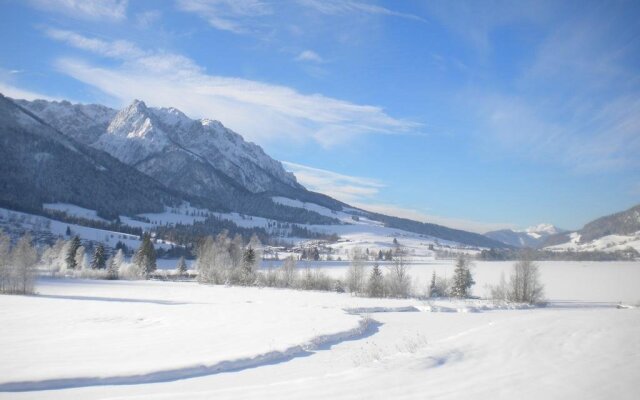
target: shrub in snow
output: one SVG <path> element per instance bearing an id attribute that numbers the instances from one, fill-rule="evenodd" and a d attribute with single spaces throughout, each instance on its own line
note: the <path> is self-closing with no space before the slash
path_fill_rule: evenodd
<path id="1" fill-rule="evenodd" d="M 284 261 L 282 265 L 278 270 L 278 287 L 291 288 L 295 287 L 298 279 L 298 273 L 296 260 L 292 255 Z"/>
<path id="2" fill-rule="evenodd" d="M 318 290 L 327 291 L 331 291 L 334 283 L 332 279 L 328 277 L 325 273 L 318 269 L 306 268 L 302 275 L 301 280 L 300 278 L 299 288 L 305 290 Z"/>

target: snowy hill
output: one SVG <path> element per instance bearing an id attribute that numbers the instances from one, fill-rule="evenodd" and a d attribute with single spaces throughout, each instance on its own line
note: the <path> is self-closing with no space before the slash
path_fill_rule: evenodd
<path id="1" fill-rule="evenodd" d="M 636 205 L 628 210 L 599 218 L 593 221 L 588 223 L 580 230 L 551 236 L 546 239 L 545 244 L 547 249 L 554 250 L 595 251 L 622 251 L 629 247 L 634 249 L 640 251 L 640 205 Z"/>
<path id="2" fill-rule="evenodd" d="M 522 230 L 513 230 L 509 229 L 487 232 L 485 236 L 509 245 L 517 247 L 521 247 L 538 248 L 544 243 L 547 238 L 553 235 L 556 235 L 565 231 L 558 228 L 551 224 L 541 224 Z"/>

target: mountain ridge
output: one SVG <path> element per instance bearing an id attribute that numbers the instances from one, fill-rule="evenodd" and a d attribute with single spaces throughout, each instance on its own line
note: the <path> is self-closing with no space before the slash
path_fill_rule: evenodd
<path id="1" fill-rule="evenodd" d="M 135 100 L 128 106 L 119 111 L 100 105 L 83 105 L 59 102 L 15 100 L 14 105 L 35 116 L 54 131 L 80 146 L 83 152 L 102 153 L 138 171 L 166 188 L 205 201 L 199 204 L 215 204 L 221 209 L 278 220 L 315 225 L 327 225 L 343 223 L 329 215 L 322 215 L 310 210 L 277 204 L 270 199 L 273 195 L 320 205 L 334 211 L 353 207 L 325 195 L 309 191 L 297 182 L 294 175 L 286 171 L 280 162 L 272 159 L 256 144 L 244 141 L 242 136 L 226 128 L 218 121 L 208 119 L 192 120 L 176 108 L 149 108 L 143 101 Z M 489 247 L 504 247 L 502 243 L 475 233 L 354 209 L 354 213 L 372 217 L 390 227 L 474 246 Z M 85 202 L 77 205 L 90 209 L 94 207 Z M 61 199 L 46 198 L 52 203 Z"/>

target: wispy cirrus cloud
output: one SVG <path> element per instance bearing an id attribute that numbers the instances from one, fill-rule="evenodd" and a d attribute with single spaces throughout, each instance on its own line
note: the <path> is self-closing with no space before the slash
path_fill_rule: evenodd
<path id="1" fill-rule="evenodd" d="M 128 0 L 28 0 L 29 4 L 39 9 L 46 11 L 64 14 L 75 18 L 84 19 L 97 20 L 120 21 L 126 19 Z"/>
<path id="2" fill-rule="evenodd" d="M 262 0 L 177 0 L 179 10 L 192 13 L 207 21 L 214 28 L 238 34 L 244 34 L 262 32 L 266 30 L 276 30 L 283 25 L 287 25 L 287 21 L 283 21 L 283 16 L 298 12 L 310 12 L 325 16 L 345 16 L 362 15 L 405 18 L 420 21 L 425 19 L 413 14 L 400 12 L 371 3 L 349 0 L 298 0 L 289 2 Z"/>
<path id="3" fill-rule="evenodd" d="M 305 50 L 301 52 L 300 52 L 296 58 L 297 61 L 309 62 L 318 63 L 324 63 L 325 61 L 320 55 L 315 52 L 311 50 Z"/>
<path id="4" fill-rule="evenodd" d="M 502 223 L 489 223 L 431 215 L 423 211 L 397 205 L 382 203 L 377 199 L 379 192 L 385 188 L 385 184 L 375 179 L 348 175 L 295 163 L 283 161 L 285 168 L 294 174 L 299 182 L 310 190 L 325 194 L 364 210 L 425 222 L 438 224 L 450 227 L 481 233 L 493 230 L 514 227 L 514 224 Z"/>
<path id="5" fill-rule="evenodd" d="M 178 0 L 177 4 L 179 9 L 196 14 L 204 19 L 214 28 L 240 34 L 247 33 L 252 30 L 254 25 L 258 22 L 259 18 L 273 14 L 272 6 L 268 2 L 257 0 Z"/>
<path id="6" fill-rule="evenodd" d="M 409 13 L 398 12 L 388 8 L 367 2 L 348 0 L 298 0 L 299 4 L 324 14 L 333 15 L 366 14 L 405 18 L 420 21 L 425 21 L 422 17 Z"/>
<path id="7" fill-rule="evenodd" d="M 102 56 L 124 60 L 138 57 L 142 57 L 147 54 L 131 42 L 125 40 L 107 41 L 95 38 L 89 38 L 71 31 L 51 28 L 45 30 L 46 35 L 55 40 L 63 42 L 73 47 L 91 52 Z"/>
<path id="8" fill-rule="evenodd" d="M 282 139 L 313 140 L 327 147 L 346 141 L 355 136 L 366 134 L 413 134 L 421 127 L 417 123 L 392 117 L 379 107 L 370 105 L 362 105 L 317 94 L 303 94 L 289 87 L 250 80 L 209 74 L 192 60 L 182 55 L 155 50 L 144 50 L 127 41 L 108 41 L 86 37 L 70 31 L 50 30 L 46 32 L 51 38 L 89 52 L 121 61 L 120 65 L 110 66 L 99 65 L 74 58 L 60 58 L 55 62 L 58 70 L 107 94 L 125 103 L 135 98 L 143 98 L 153 105 L 176 107 L 193 116 L 221 119 L 227 125 L 253 140 L 278 140 Z"/>
<path id="9" fill-rule="evenodd" d="M 17 87 L 7 82 L 3 82 L 0 76 L 0 92 L 5 96 L 10 97 L 16 99 L 22 99 L 31 100 L 42 99 L 52 101 L 57 101 L 62 100 L 62 98 L 48 95 L 30 90 Z"/>
<path id="10" fill-rule="evenodd" d="M 434 17 L 476 50 L 483 65 L 492 66 L 492 50 L 498 45 L 494 33 L 501 29 L 516 26 L 536 32 L 544 32 L 537 40 L 529 59 L 508 79 L 501 75 L 496 82 L 487 69 L 479 68 L 482 79 L 454 94 L 454 103 L 463 107 L 466 114 L 475 118 L 473 137 L 491 154 L 511 155 L 541 163 L 561 165 L 577 173 L 587 173 L 640 168 L 640 93 L 640 74 L 635 66 L 640 46 L 637 40 L 638 30 L 624 28 L 625 24 L 621 19 L 626 5 L 619 3 L 607 8 L 591 3 L 569 5 L 546 1 L 518 4 L 495 0 L 489 4 L 472 1 L 446 2 L 432 2 L 425 6 Z M 569 18 L 553 22 L 559 7 L 580 8 Z"/>
<path id="11" fill-rule="evenodd" d="M 311 190 L 323 193 L 342 201 L 347 202 L 352 202 L 375 196 L 385 185 L 375 179 L 352 176 L 290 162 L 283 161 L 285 168 L 294 174 L 300 183 Z"/>

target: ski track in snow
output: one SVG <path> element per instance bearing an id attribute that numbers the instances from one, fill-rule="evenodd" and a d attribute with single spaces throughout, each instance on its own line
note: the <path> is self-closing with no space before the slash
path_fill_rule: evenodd
<path id="1" fill-rule="evenodd" d="M 168 382 L 185 379 L 238 371 L 286 362 L 295 358 L 311 356 L 317 351 L 328 351 L 335 345 L 343 342 L 360 340 L 368 337 L 376 333 L 381 323 L 368 317 L 360 319 L 358 328 L 332 334 L 317 336 L 306 343 L 290 347 L 282 351 L 272 351 L 251 357 L 220 361 L 212 365 L 198 365 L 190 367 L 172 369 L 128 376 L 96 377 L 84 377 L 17 382 L 0 383 L 0 392 L 19 392 L 66 389 L 92 386 L 115 385 L 129 385 Z M 120 301 L 117 299 L 94 298 L 103 301 Z M 61 297 L 72 298 L 76 296 L 40 296 L 55 298 Z M 154 302 L 154 304 L 178 304 L 170 302 Z M 125 300 L 123 301 L 146 302 L 149 301 Z"/>

